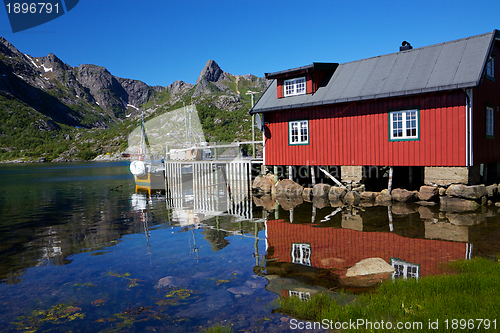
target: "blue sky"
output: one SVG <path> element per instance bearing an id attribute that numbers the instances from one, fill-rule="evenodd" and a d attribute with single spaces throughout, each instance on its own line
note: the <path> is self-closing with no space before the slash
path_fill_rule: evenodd
<path id="1" fill-rule="evenodd" d="M 53 53 L 72 67 L 88 63 L 106 67 L 115 76 L 140 80 L 150 85 L 167 86 L 177 79 L 194 84 L 208 59 L 214 59 L 223 70 L 236 75 L 251 74 L 263 77 L 265 72 L 272 72 L 310 64 L 314 62 L 346 62 L 398 51 L 402 41 L 407 39 L 415 48 L 489 32 L 500 27 L 497 16 L 500 12 L 499 0 L 365 1 L 269 0 L 237 1 L 216 0 L 206 1 L 184 0 L 180 1 L 160 0 L 143 1 L 133 0 L 81 0 L 75 8 L 61 17 L 37 27 L 17 33 L 12 33 L 5 8 L 0 8 L 0 34 L 23 52 L 36 57 Z"/>

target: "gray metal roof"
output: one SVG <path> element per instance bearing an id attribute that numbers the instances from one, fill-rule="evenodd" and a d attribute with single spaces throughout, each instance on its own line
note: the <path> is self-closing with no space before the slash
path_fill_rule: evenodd
<path id="1" fill-rule="evenodd" d="M 500 38 L 500 31 L 494 30 L 493 32 L 448 42 L 346 63 L 340 64 L 326 86 L 320 88 L 313 94 L 302 95 L 277 99 L 277 80 L 273 81 L 251 111 L 251 113 L 256 113 L 284 109 L 298 108 L 311 106 L 417 94 L 429 92 L 475 87 L 480 84 L 485 66 L 496 38 Z"/>

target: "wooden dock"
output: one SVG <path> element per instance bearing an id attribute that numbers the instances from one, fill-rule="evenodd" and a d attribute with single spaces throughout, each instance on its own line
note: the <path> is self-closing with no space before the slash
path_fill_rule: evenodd
<path id="1" fill-rule="evenodd" d="M 200 148 L 211 151 L 210 158 L 198 160 L 193 158 L 189 159 L 169 159 L 164 162 L 165 170 L 165 185 L 167 197 L 167 205 L 173 209 L 183 209 L 188 207 L 196 211 L 209 214 L 226 213 L 239 216 L 243 219 L 253 219 L 251 207 L 251 186 L 255 177 L 261 173 L 263 162 L 262 158 L 241 156 L 241 145 L 255 142 L 241 142 L 236 144 L 224 145 L 211 145 Z M 262 140 L 255 143 L 262 144 Z"/>

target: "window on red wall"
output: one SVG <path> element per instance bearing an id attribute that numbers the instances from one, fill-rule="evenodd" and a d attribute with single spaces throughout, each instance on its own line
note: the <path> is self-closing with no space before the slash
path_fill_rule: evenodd
<path id="1" fill-rule="evenodd" d="M 489 57 L 488 61 L 486 65 L 486 77 L 490 79 L 494 79 L 495 74 L 494 76 L 495 68 L 494 69 L 495 58 L 493 57 Z"/>
<path id="2" fill-rule="evenodd" d="M 308 120 L 297 120 L 289 122 L 289 145 L 309 145 L 309 124 Z"/>
<path id="3" fill-rule="evenodd" d="M 291 253 L 292 257 L 292 263 L 296 263 L 308 266 L 311 266 L 311 245 L 306 243 L 295 243 L 293 244 L 292 245 L 292 249 Z"/>
<path id="4" fill-rule="evenodd" d="M 494 107 L 490 106 L 487 106 L 486 109 L 486 138 L 493 139 L 494 137 Z"/>
<path id="5" fill-rule="evenodd" d="M 397 141 L 418 140 L 420 139 L 419 116 L 419 109 L 412 109 L 410 110 L 401 110 L 389 112 L 389 137 L 390 141 Z"/>

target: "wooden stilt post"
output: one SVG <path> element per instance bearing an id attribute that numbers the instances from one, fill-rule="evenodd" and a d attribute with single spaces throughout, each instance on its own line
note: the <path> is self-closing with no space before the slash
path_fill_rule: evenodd
<path id="1" fill-rule="evenodd" d="M 388 208 L 388 214 L 389 226 L 390 232 L 393 232 L 394 230 L 393 221 L 393 217 L 392 213 L 391 206 L 386 207 Z"/>
<path id="2" fill-rule="evenodd" d="M 392 189 L 393 173 L 393 167 L 391 166 L 389 170 L 389 174 L 388 187 L 389 194 L 391 194 Z"/>
<path id="3" fill-rule="evenodd" d="M 311 183 L 313 186 L 316 185 L 315 167 L 313 166 L 310 167 L 311 179 Z"/>
<path id="4" fill-rule="evenodd" d="M 412 190 L 413 188 L 413 167 L 411 166 L 409 166 L 409 190 Z"/>
<path id="5" fill-rule="evenodd" d="M 288 171 L 289 179 L 292 180 L 293 180 L 293 168 L 292 166 L 288 166 Z"/>

